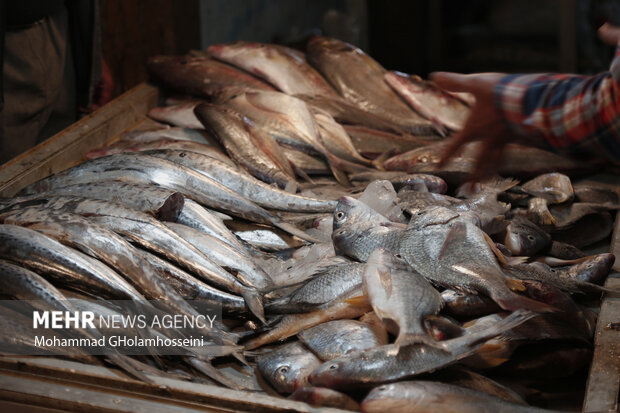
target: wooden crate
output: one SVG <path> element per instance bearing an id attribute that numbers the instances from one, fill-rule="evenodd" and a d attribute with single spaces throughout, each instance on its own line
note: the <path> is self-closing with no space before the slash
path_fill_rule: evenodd
<path id="1" fill-rule="evenodd" d="M 260 394 L 230 390 L 219 387 L 168 379 L 154 378 L 156 384 L 138 383 L 116 370 L 55 359 L 29 358 L 0 358 L 0 407 L 4 411 L 19 411 L 25 404 L 29 407 L 23 411 L 53 412 L 58 411 L 146 411 L 150 413 L 174 411 L 183 412 L 205 411 L 306 412 L 337 412 L 337 409 L 315 409 L 306 404 Z M 22 188 L 40 179 L 83 161 L 86 152 L 113 141 L 121 132 L 149 124 L 145 114 L 162 100 L 157 87 L 144 83 L 135 87 L 92 114 L 82 119 L 65 130 L 0 167 L 0 197 L 13 196 Z M 596 329 L 594 356 L 588 381 L 583 412 L 617 412 L 620 386 L 620 330 L 609 327 L 620 322 L 620 296 L 607 296 L 603 301 Z M 618 257 L 612 274 L 607 281 L 607 287 L 620 289 L 620 218 L 617 217 L 610 250 Z"/>

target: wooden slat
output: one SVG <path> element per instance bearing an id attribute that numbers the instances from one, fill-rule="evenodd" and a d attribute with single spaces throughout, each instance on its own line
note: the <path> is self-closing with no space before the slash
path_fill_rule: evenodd
<path id="1" fill-rule="evenodd" d="M 620 389 L 620 294 L 606 296 L 603 300 L 597 322 L 597 326 L 595 334 L 595 344 L 593 357 L 587 385 L 583 411 L 587 413 L 604 412 L 618 412 L 618 400 Z M 620 214 L 617 214 L 610 250 L 617 257 L 614 266 L 615 273 L 609 276 L 605 285 L 609 288 L 620 290 Z"/>
<path id="2" fill-rule="evenodd" d="M 83 119 L 0 167 L 0 197 L 10 197 L 29 184 L 74 165 L 83 159 L 86 152 L 102 145 L 112 137 L 127 129 L 144 117 L 150 108 L 156 106 L 158 100 L 159 92 L 156 87 L 144 83 L 137 86 Z"/>
<path id="3" fill-rule="evenodd" d="M 136 400 L 147 399 L 161 406 L 178 405 L 192 409 L 197 405 L 208 411 L 284 412 L 331 413 L 345 413 L 341 410 L 328 408 L 315 408 L 303 403 L 257 393 L 237 391 L 215 386 L 153 376 L 149 376 L 154 383 L 145 383 L 126 378 L 105 367 L 88 365 L 76 362 L 50 358 L 2 357 L 0 361 L 0 399 L 23 403 L 27 401 L 42 407 L 72 409 L 91 409 L 95 412 L 104 407 L 99 401 L 103 395 L 124 401 L 120 404 L 124 408 L 127 403 L 136 408 L 144 405 L 140 403 L 136 404 Z M 56 385 L 66 388 L 67 393 L 95 397 L 87 403 L 75 405 L 61 398 L 60 405 L 53 400 L 56 396 Z M 118 411 L 127 411 L 119 407 Z"/>

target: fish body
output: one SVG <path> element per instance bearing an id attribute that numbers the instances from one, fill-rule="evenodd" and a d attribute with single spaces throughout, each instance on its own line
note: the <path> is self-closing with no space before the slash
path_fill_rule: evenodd
<path id="1" fill-rule="evenodd" d="M 363 274 L 363 284 L 374 311 L 382 320 L 390 332 L 397 335 L 395 345 L 402 346 L 421 342 L 433 346 L 441 346 L 426 333 L 423 323 L 425 317 L 437 314 L 443 305 L 441 295 L 426 279 L 409 267 L 406 262 L 383 249 L 379 248 L 372 253 L 369 258 Z"/>
<path id="2" fill-rule="evenodd" d="M 281 393 L 291 393 L 307 384 L 307 376 L 322 363 L 316 356 L 299 342 L 284 345 L 268 353 L 261 355 L 257 358 L 257 366 L 262 375 L 266 378 L 275 389 Z"/>
<path id="3" fill-rule="evenodd" d="M 348 395 L 328 388 L 312 387 L 301 387 L 296 390 L 288 399 L 306 402 L 312 406 L 329 407 L 352 411 L 360 411 L 360 407 L 358 403 Z"/>
<path id="4" fill-rule="evenodd" d="M 398 72 L 389 71 L 384 74 L 384 78 L 387 84 L 413 108 L 418 113 L 437 124 L 448 128 L 452 130 L 461 130 L 470 114 L 470 108 L 459 99 L 431 83 L 425 81 L 419 77 Z"/>
<path id="5" fill-rule="evenodd" d="M 352 351 L 369 349 L 384 345 L 388 343 L 387 332 L 382 329 L 374 328 L 368 324 L 354 320 L 333 320 L 310 328 L 302 331 L 298 335 L 300 340 L 315 354 L 323 361 L 327 361 L 340 356 L 347 354 Z"/>
<path id="6" fill-rule="evenodd" d="M 434 128 L 431 122 L 412 111 L 392 90 L 385 82 L 383 78 L 385 69 L 361 50 L 350 44 L 331 38 L 316 36 L 308 44 L 308 61 L 321 72 L 342 97 L 360 108 L 396 125 L 403 131 L 415 134 L 434 134 Z"/>
<path id="7" fill-rule="evenodd" d="M 119 137 L 119 142 L 138 144 L 164 140 L 183 141 L 210 145 L 211 137 L 204 131 L 189 128 L 175 127 L 170 127 L 166 125 L 162 125 L 163 127 L 157 129 L 139 130 L 133 130 L 122 133 Z"/>
<path id="8" fill-rule="evenodd" d="M 504 244 L 514 256 L 531 256 L 548 247 L 551 242 L 551 236 L 541 228 L 523 216 L 518 215 L 511 219 L 506 229 L 506 234 L 504 240 Z"/>
<path id="9" fill-rule="evenodd" d="M 206 57 L 176 56 L 155 56 L 148 59 L 147 64 L 147 70 L 157 81 L 175 92 L 209 98 L 225 88 L 236 88 L 242 90 L 248 89 L 273 90 L 271 86 L 253 76 L 238 70 L 233 67 L 210 58 Z"/>
<path id="10" fill-rule="evenodd" d="M 404 413 L 442 412 L 449 413 L 495 413 L 499 412 L 506 413 L 551 413 L 551 410 L 543 409 L 510 402 L 489 394 L 455 385 L 432 381 L 405 381 L 379 386 L 371 391 L 362 403 L 362 411 L 368 413 L 379 413 L 387 411 L 398 411 Z"/>
<path id="11" fill-rule="evenodd" d="M 192 101 L 194 102 L 187 102 L 169 106 L 156 107 L 149 110 L 148 115 L 151 119 L 178 127 L 202 130 L 205 129 L 203 125 L 199 120 L 194 113 L 194 109 L 200 102 Z"/>
<path id="12" fill-rule="evenodd" d="M 307 94 L 313 96 L 317 95 L 321 96 L 334 97 L 338 96 L 333 89 L 318 72 L 308 65 L 303 54 L 293 49 L 284 46 L 252 42 L 237 42 L 229 44 L 218 44 L 209 46 L 206 51 L 216 58 L 243 69 L 265 80 L 286 94 Z"/>
<path id="13" fill-rule="evenodd" d="M 369 158 L 376 158 L 387 153 L 401 153 L 435 143 L 438 137 L 434 135 L 426 136 L 417 136 L 406 134 L 399 134 L 356 125 L 342 125 L 351 138 L 352 143 L 361 154 Z"/>

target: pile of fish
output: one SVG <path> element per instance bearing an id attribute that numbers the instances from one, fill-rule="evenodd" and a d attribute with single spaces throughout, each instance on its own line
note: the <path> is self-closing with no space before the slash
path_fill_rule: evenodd
<path id="1" fill-rule="evenodd" d="M 152 77 L 169 92 L 166 105 L 150 110 L 149 117 L 163 123 L 154 129 L 125 132 L 115 144 L 88 152 L 87 161 L 28 186 L 13 198 L 0 199 L 0 281 L 5 298 L 40 301 L 45 309 L 75 310 L 74 298 L 89 298 L 87 308 L 100 315 L 118 312 L 107 300 L 131 300 L 144 311 L 197 315 L 196 301 L 222 308 L 223 318 L 212 328 L 195 331 L 210 343 L 176 358 L 156 353 L 133 358 L 113 351 L 104 359 L 143 381 L 153 374 L 218 384 L 232 388 L 277 393 L 316 405 L 366 411 L 538 411 L 525 401 L 544 403 L 540 382 L 583 374 L 591 359 L 596 304 L 607 289 L 602 286 L 615 260 L 612 254 L 587 255 L 582 250 L 608 238 L 620 200 L 615 188 L 569 178 L 588 171 L 586 166 L 536 148 L 510 145 L 499 176 L 480 183 L 467 183 L 477 145 L 471 145 L 443 168 L 437 166 L 445 138 L 464 125 L 473 97 L 448 93 L 417 77 L 388 71 L 358 48 L 334 39 L 317 36 L 308 43 L 306 53 L 278 45 L 243 42 L 210 46 L 204 54 L 153 57 L 147 64 Z M 4 321 L 3 330 L 14 333 L 1 344 L 28 348 L 35 345 L 15 322 Z M 55 354 L 99 363 L 102 359 L 54 350 Z M 180 332 L 155 329 L 144 334 L 176 337 Z M 89 330 L 78 334 L 97 338 L 105 332 Z"/>

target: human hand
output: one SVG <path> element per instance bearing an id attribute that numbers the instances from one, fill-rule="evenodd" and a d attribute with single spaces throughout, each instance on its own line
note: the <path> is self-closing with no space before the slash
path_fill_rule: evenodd
<path id="1" fill-rule="evenodd" d="M 598 35 L 601 40 L 605 43 L 611 46 L 620 46 L 620 27 L 613 25 L 609 23 L 605 23 L 599 27 L 598 31 Z"/>
<path id="2" fill-rule="evenodd" d="M 472 182 L 486 175 L 491 175 L 497 171 L 501 161 L 504 145 L 517 139 L 504 123 L 502 113 L 494 104 L 494 86 L 506 75 L 501 73 L 483 73 L 466 75 L 446 72 L 436 72 L 430 74 L 430 79 L 444 89 L 455 92 L 469 92 L 475 96 L 476 102 L 472 108 L 471 113 L 462 130 L 456 133 L 447 146 L 442 156 L 439 166 L 443 165 L 452 157 L 456 155 L 465 144 L 475 141 L 481 141 L 481 145 L 477 155 L 474 169 L 471 178 Z"/>

